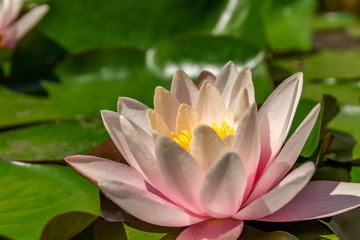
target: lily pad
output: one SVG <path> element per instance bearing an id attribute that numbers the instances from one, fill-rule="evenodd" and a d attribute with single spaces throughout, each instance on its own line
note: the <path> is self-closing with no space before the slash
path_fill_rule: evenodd
<path id="1" fill-rule="evenodd" d="M 272 82 L 264 60 L 264 52 L 256 46 L 249 44 L 238 38 L 232 37 L 227 37 L 215 36 L 208 34 L 194 34 L 190 35 L 184 35 L 164 40 L 160 42 L 153 48 L 147 51 L 147 61 L 149 69 L 160 76 L 171 77 L 178 67 L 182 69 L 192 78 L 195 80 L 202 70 L 207 70 L 217 75 L 226 61 L 232 60 L 239 69 L 245 66 L 249 66 L 252 70 L 257 102 L 263 102 L 271 92 L 273 88 Z"/>
<path id="2" fill-rule="evenodd" d="M 341 109 L 338 115 L 329 123 L 328 128 L 348 133 L 352 135 L 353 137 L 357 142 L 357 143 L 354 147 L 352 153 L 353 159 L 357 159 L 360 158 L 360 121 L 359 123 L 360 115 L 360 106 L 342 104 L 344 105 L 341 105 Z"/>
<path id="3" fill-rule="evenodd" d="M 66 234 L 79 232 L 94 220 L 100 213 L 100 206 L 98 194 L 98 189 L 71 169 L 67 167 L 19 163 L 0 160 L 0 189 L 1 193 L 0 200 L 0 210 L 1 214 L 0 223 L 0 234 L 13 239 L 39 239 L 42 233 L 46 232 L 47 239 L 55 239 L 54 236 L 71 237 Z M 67 230 L 58 232 L 57 228 L 50 227 L 49 220 L 59 226 L 59 214 L 69 213 L 61 216 L 62 220 L 74 223 L 68 226 Z M 80 221 L 72 221 L 79 217 Z"/>
<path id="4" fill-rule="evenodd" d="M 72 1 L 64 5 L 61 0 L 53 0 L 49 2 L 50 10 L 38 27 L 42 31 L 67 49 L 72 51 L 76 51 L 98 46 L 112 46 L 116 45 L 131 46 L 135 46 L 144 49 L 149 48 L 159 40 L 179 33 L 199 31 L 211 31 L 220 25 L 220 29 L 226 32 L 233 32 L 235 30 L 243 36 L 248 37 L 255 38 L 257 43 L 260 39 L 258 35 L 254 35 L 254 27 L 259 28 L 260 18 L 255 17 L 259 15 L 252 14 L 257 10 L 251 1 L 245 0 L 232 2 L 222 1 L 204 1 L 176 0 L 172 1 L 160 0 L 149 1 L 143 0 L 136 1 L 126 0 L 121 1 L 113 0 L 108 0 L 104 1 L 100 4 L 95 0 L 90 0 L 84 5 L 82 2 Z M 237 11 L 231 11 L 234 3 Z M 223 19 L 230 17 L 230 21 L 225 21 L 225 25 Z"/>
<path id="5" fill-rule="evenodd" d="M 37 97 L 14 92 L 4 87 L 0 87 L 0 128 L 9 127 L 52 120 L 65 119 L 84 118 L 98 116 L 99 111 L 103 109 L 115 110 L 118 97 L 123 96 L 133 97 L 151 106 L 155 87 L 159 85 L 169 85 L 160 77 L 155 75 L 146 69 L 145 62 L 145 53 L 136 49 L 120 48 L 109 48 L 94 50 L 68 57 L 63 63 L 59 65 L 56 72 L 64 83 L 56 83 L 44 82 L 43 84 L 50 97 Z M 125 66 L 125 59 L 129 60 Z"/>
<path id="6" fill-rule="evenodd" d="M 295 1 L 277 0 L 267 0 L 262 2 L 260 6 L 263 13 L 263 21 L 265 25 L 266 36 L 271 48 L 275 51 L 299 50 L 304 51 L 310 50 L 312 41 L 312 24 L 313 18 L 316 8 L 316 1 L 300 0 Z"/>
<path id="7" fill-rule="evenodd" d="M 331 30 L 343 28 L 350 26 L 357 22 L 357 18 L 356 15 L 349 12 L 337 12 L 333 11 L 335 12 L 328 12 L 321 14 L 317 15 L 314 19 L 314 29 L 317 30 Z"/>
<path id="8" fill-rule="evenodd" d="M 327 83 L 335 83 L 344 79 L 351 79 L 355 78 L 360 77 L 360 70 L 359 66 L 360 50 L 358 49 L 353 49 L 348 51 L 332 50 L 325 50 L 320 52 L 313 55 L 298 56 L 292 57 L 275 59 L 272 63 L 272 65 L 293 73 L 300 71 L 304 73 L 304 79 L 307 81 L 317 79 L 325 80 L 330 78 Z"/>
<path id="9" fill-rule="evenodd" d="M 88 152 L 97 145 L 106 139 L 108 135 L 100 119 L 96 119 L 95 121 L 88 121 L 84 120 L 80 121 L 60 121 L 28 126 L 22 128 L 18 128 L 0 133 L 0 142 L 3 142 L 0 146 L 0 157 L 11 160 L 30 161 L 62 161 L 66 156 L 74 154 L 84 154 Z"/>

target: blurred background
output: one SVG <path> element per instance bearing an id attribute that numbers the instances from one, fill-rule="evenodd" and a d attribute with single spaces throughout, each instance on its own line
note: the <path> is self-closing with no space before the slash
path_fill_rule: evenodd
<path id="1" fill-rule="evenodd" d="M 23 13 L 30 4 L 48 4 L 50 9 L 43 19 L 18 44 L 13 50 L 0 49 L 0 158 L 6 160 L 1 162 L 0 175 L 9 176 L 0 180 L 4 186 L 9 182 L 16 184 L 15 188 L 23 189 L 23 178 L 33 181 L 34 171 L 44 171 L 31 165 L 23 165 L 19 163 L 41 163 L 48 168 L 44 172 L 59 172 L 51 164 L 63 164 L 64 157 L 74 154 L 84 154 L 109 138 L 100 118 L 100 109 L 116 110 L 117 97 L 124 96 L 135 98 L 151 107 L 155 87 L 159 85 L 169 88 L 172 76 L 178 68 L 182 68 L 194 81 L 203 69 L 217 74 L 224 64 L 230 60 L 240 69 L 245 66 L 251 67 L 256 91 L 256 100 L 260 106 L 277 85 L 292 74 L 300 71 L 304 73 L 304 89 L 299 109 L 294 121 L 293 129 L 300 123 L 313 106 L 322 101 L 322 113 L 299 161 L 310 159 L 318 163 L 318 171 L 313 179 L 324 179 L 360 182 L 360 30 L 360 0 L 265 0 L 261 1 L 243 0 L 171 0 L 120 0 L 80 0 L 74 1 L 52 0 L 32 0 L 24 6 Z M 33 188 L 32 192 L 47 191 L 61 183 L 47 179 L 44 183 L 39 176 L 42 188 Z M 9 216 L 5 219 L 0 217 L 0 234 L 17 238 L 16 232 L 1 224 L 9 221 Z M 41 218 L 34 236 L 38 236 L 49 218 L 55 214 L 69 209 L 49 213 Z M 14 205 L 22 205 L 24 201 L 16 197 Z M 73 179 L 76 174 L 69 170 L 68 178 Z M 100 211 L 92 207 L 92 215 Z M 84 225 L 73 230 L 78 233 Z M 7 188 L 1 191 L 15 191 Z M 18 166 L 27 166 L 19 170 Z"/>

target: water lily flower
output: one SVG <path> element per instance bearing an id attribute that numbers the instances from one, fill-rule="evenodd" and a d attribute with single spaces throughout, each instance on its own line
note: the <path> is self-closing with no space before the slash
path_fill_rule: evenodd
<path id="1" fill-rule="evenodd" d="M 149 108 L 136 100 L 120 96 L 118 103 L 118 112 L 102 110 L 102 117 L 106 128 L 115 144 L 129 165 L 93 156 L 70 156 L 65 159 L 72 167 L 99 187 L 104 194 L 120 207 L 139 219 L 157 225 L 175 227 L 189 226 L 176 239 L 237 239 L 242 232 L 244 221 L 251 220 L 282 222 L 306 220 L 331 216 L 360 206 L 360 184 L 326 181 L 310 181 L 315 171 L 315 166 L 311 161 L 292 169 L 317 119 L 320 106 L 316 105 L 289 139 L 285 142 L 301 95 L 303 79 L 301 73 L 294 74 L 276 88 L 258 111 L 255 101 L 255 93 L 249 68 L 243 68 L 239 73 L 233 63 L 229 61 L 217 76 L 205 72 L 201 74 L 196 85 L 181 69 L 176 72 L 169 91 L 162 87 L 156 87 L 154 99 L 154 109 Z"/>
<path id="2" fill-rule="evenodd" d="M 0 0 L 0 49 L 2 48 L 13 49 L 17 43 L 29 30 L 33 28 L 36 23 L 42 18 L 49 9 L 48 5 L 40 5 L 33 8 L 18 19 L 20 12 L 25 0 Z"/>

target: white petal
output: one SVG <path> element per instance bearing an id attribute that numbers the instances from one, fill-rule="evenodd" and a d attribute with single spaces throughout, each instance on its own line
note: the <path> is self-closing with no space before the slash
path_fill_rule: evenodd
<path id="1" fill-rule="evenodd" d="M 229 107 L 230 100 L 231 94 L 235 81 L 237 77 L 238 73 L 235 66 L 233 62 L 229 61 L 222 69 L 219 74 L 215 82 L 215 85 L 221 94 L 224 100 L 225 106 Z"/>
<path id="2" fill-rule="evenodd" d="M 203 83 L 200 89 L 195 109 L 198 113 L 204 123 L 211 125 L 215 122 L 215 123 L 220 124 L 221 118 L 226 110 L 224 102 L 220 93 L 211 81 L 207 81 Z"/>
<path id="3" fill-rule="evenodd" d="M 206 125 L 199 125 L 193 132 L 192 139 L 190 143 L 190 153 L 192 154 L 203 170 L 205 172 L 207 172 L 208 168 L 222 155 L 227 152 L 227 147 L 216 132 L 210 127 Z"/>
<path id="4" fill-rule="evenodd" d="M 178 69 L 175 74 L 172 81 L 171 90 L 170 92 L 176 97 L 180 104 L 184 103 L 190 106 L 195 106 L 196 101 L 198 93 L 198 89 L 197 88 L 193 82 L 183 70 L 179 69 Z"/>
<path id="5" fill-rule="evenodd" d="M 171 131 L 175 131 L 176 117 L 177 117 L 178 109 L 180 105 L 179 101 L 168 91 L 164 88 L 162 87 L 158 87 L 155 89 L 154 104 L 154 110 L 157 111 L 167 125 L 170 130 Z"/>

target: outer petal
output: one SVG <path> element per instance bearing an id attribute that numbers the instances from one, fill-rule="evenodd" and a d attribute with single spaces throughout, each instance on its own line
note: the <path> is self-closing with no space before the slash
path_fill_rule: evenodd
<path id="1" fill-rule="evenodd" d="M 300 166 L 290 173 L 280 182 L 278 186 L 266 194 L 255 200 L 246 206 L 237 213 L 233 218 L 241 220 L 253 220 L 265 217 L 277 211 L 284 206 L 289 202 L 304 188 L 311 178 L 315 171 L 315 165 L 311 162 L 307 162 Z"/>
<path id="2" fill-rule="evenodd" d="M 230 101 L 229 106 L 233 106 L 235 100 L 242 89 L 246 90 L 248 94 L 248 99 L 249 105 L 253 104 L 255 101 L 255 92 L 253 84 L 251 71 L 249 67 L 244 67 L 240 72 L 237 77 L 235 81 L 234 85 L 232 89 Z"/>
<path id="3" fill-rule="evenodd" d="M 118 113 L 106 110 L 102 110 L 101 113 L 102 118 L 106 129 L 114 143 L 122 155 L 131 166 L 144 176 L 145 176 L 143 172 L 130 150 L 125 138 L 121 129 L 119 117 Z"/>
<path id="4" fill-rule="evenodd" d="M 242 160 L 245 167 L 248 181 L 247 184 L 248 184 L 245 195 L 247 197 L 253 185 L 255 179 L 257 167 L 259 161 L 260 153 L 260 136 L 258 127 L 257 116 L 257 108 L 255 102 L 245 113 L 238 126 L 236 130 L 233 145 L 232 150 L 237 153 Z"/>
<path id="5" fill-rule="evenodd" d="M 315 123 L 320 109 L 320 105 L 317 105 L 308 115 L 293 134 L 284 146 L 279 154 L 271 165 L 266 169 L 264 173 L 260 178 L 256 186 L 246 202 L 250 202 L 255 199 L 264 194 L 273 188 L 290 170 L 294 164 L 298 157 L 313 127 Z"/>
<path id="6" fill-rule="evenodd" d="M 238 73 L 234 64 L 232 61 L 229 61 L 222 69 L 219 74 L 215 82 L 215 85 L 222 95 L 223 98 L 226 106 L 229 107 L 231 92 L 233 88 L 235 81 L 237 77 Z"/>
<path id="7" fill-rule="evenodd" d="M 193 82 L 183 70 L 179 69 L 175 72 L 175 74 L 173 78 L 171 88 L 171 92 L 177 99 L 180 103 L 184 103 L 190 106 L 195 106 L 196 101 L 198 93 L 198 89 L 197 88 Z"/>
<path id="8" fill-rule="evenodd" d="M 178 227 L 194 224 L 205 220 L 204 218 L 194 215 L 164 199 L 142 188 L 137 188 L 137 187 L 122 183 L 105 181 L 98 183 L 101 189 L 107 197 L 108 197 L 115 203 L 134 216 L 144 221 L 154 224 L 163 226 Z"/>
<path id="9" fill-rule="evenodd" d="M 158 87 L 155 89 L 154 104 L 154 110 L 157 111 L 167 125 L 171 132 L 175 130 L 176 118 L 178 110 L 180 104 L 179 102 L 169 91 L 162 87 Z"/>
<path id="10" fill-rule="evenodd" d="M 0 35 L 2 34 L 2 30 L 6 29 L 17 17 L 19 14 L 21 9 L 24 2 L 24 0 L 3 0 L 1 1 L 0 2 Z"/>
<path id="11" fill-rule="evenodd" d="M 232 240 L 236 240 L 240 235 L 243 229 L 243 222 L 238 220 L 232 219 L 212 219 L 191 226 L 187 228 L 178 236 L 176 240 Z"/>
<path id="12" fill-rule="evenodd" d="M 203 83 L 200 89 L 197 101 L 195 108 L 204 123 L 210 125 L 215 122 L 215 123 L 220 124 L 221 118 L 226 110 L 226 108 L 222 96 L 218 90 L 211 81 L 207 81 Z"/>
<path id="13" fill-rule="evenodd" d="M 14 48 L 18 40 L 20 40 L 29 30 L 33 28 L 36 23 L 44 16 L 49 9 L 49 5 L 41 5 L 34 8 L 25 14 L 18 20 L 8 28 L 5 32 L 3 36 L 5 42 L 2 43 L 4 47 L 9 48 Z"/>
<path id="14" fill-rule="evenodd" d="M 128 184 L 145 188 L 145 182 L 139 173 L 130 167 L 130 166 L 110 160 L 94 156 L 86 155 L 73 155 L 65 158 L 65 161 L 73 168 L 92 182 L 97 185 L 99 182 L 110 181 L 122 182 Z"/>
<path id="15" fill-rule="evenodd" d="M 204 172 L 207 172 L 208 168 L 222 155 L 227 152 L 227 147 L 226 145 L 212 128 L 206 125 L 199 125 L 193 132 L 193 136 L 190 143 L 190 152 L 195 159 L 200 165 Z"/>
<path id="16" fill-rule="evenodd" d="M 295 198 L 277 212 L 259 220 L 266 221 L 283 222 L 315 219 L 329 217 L 342 213 L 360 206 L 360 188 L 358 183 L 337 182 L 327 181 L 311 181 Z"/>
<path id="17" fill-rule="evenodd" d="M 204 214 L 198 199 L 198 195 L 204 176 L 203 172 L 198 164 L 187 151 L 171 139 L 156 133 L 154 133 L 155 145 L 155 150 L 161 174 L 168 190 L 173 197 L 173 200 L 180 203 L 180 204 L 196 214 Z"/>
<path id="18" fill-rule="evenodd" d="M 259 164 L 258 175 L 260 175 L 263 171 L 272 161 L 277 154 L 283 144 L 286 137 L 291 126 L 291 123 L 293 118 L 300 98 L 302 87 L 302 73 L 297 73 L 287 79 L 281 84 L 274 91 L 265 102 L 258 112 L 259 120 L 259 125 L 261 136 L 261 143 L 262 147 L 261 152 L 261 158 Z"/>
<path id="19" fill-rule="evenodd" d="M 200 193 L 200 200 L 204 208 L 209 215 L 215 218 L 221 218 L 230 217 L 236 213 L 239 210 L 246 186 L 246 174 L 245 169 L 238 155 L 234 153 L 229 153 L 224 155 L 211 166 L 205 177 Z"/>
<path id="20" fill-rule="evenodd" d="M 149 125 L 147 115 L 147 111 L 149 108 L 145 105 L 136 100 L 130 98 L 124 97 L 120 97 L 118 100 L 118 104 L 117 106 L 119 115 L 123 115 L 130 122 L 141 137 L 144 141 L 147 146 L 150 150 L 154 149 L 154 145 L 152 137 L 152 132 Z"/>
<path id="21" fill-rule="evenodd" d="M 167 192 L 161 177 L 156 161 L 154 157 L 135 130 L 126 118 L 120 115 L 120 123 L 122 131 L 132 154 L 146 177 L 152 185 L 161 191 L 167 196 Z"/>

